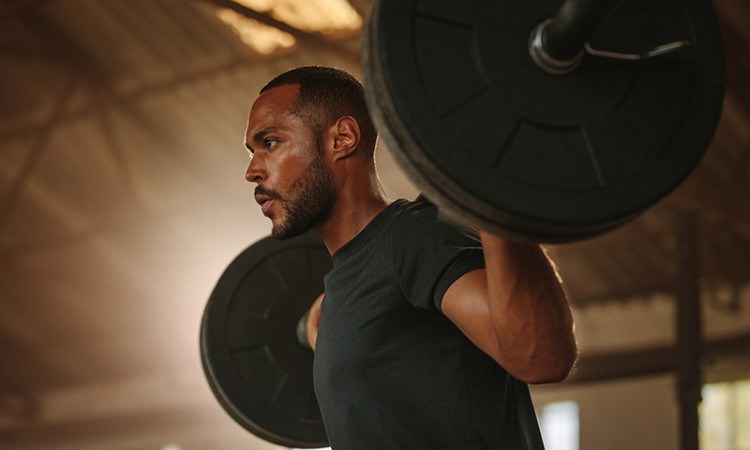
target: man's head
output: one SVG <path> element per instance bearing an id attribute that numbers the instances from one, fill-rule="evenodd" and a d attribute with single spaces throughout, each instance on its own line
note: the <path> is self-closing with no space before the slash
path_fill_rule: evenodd
<path id="1" fill-rule="evenodd" d="M 278 239 L 290 238 L 307 231 L 328 217 L 337 197 L 335 175 L 332 168 L 336 162 L 354 155 L 364 161 L 371 161 L 376 138 L 376 133 L 366 108 L 361 84 L 349 74 L 335 69 L 319 67 L 303 67 L 281 74 L 266 85 L 251 108 L 246 135 L 246 145 L 253 156 L 246 173 L 247 180 L 257 184 L 255 196 L 264 214 L 272 220 L 273 234 Z"/>
<path id="2" fill-rule="evenodd" d="M 313 131 L 317 139 L 321 139 L 323 129 L 331 125 L 339 118 L 343 116 L 351 116 L 358 122 L 361 132 L 361 147 L 367 151 L 372 151 L 375 146 L 377 134 L 366 105 L 363 86 L 359 81 L 350 74 L 344 71 L 329 67 L 307 66 L 293 69 L 276 76 L 260 90 L 259 95 L 273 88 L 288 85 L 299 85 L 299 93 L 292 112 L 304 120 Z"/>

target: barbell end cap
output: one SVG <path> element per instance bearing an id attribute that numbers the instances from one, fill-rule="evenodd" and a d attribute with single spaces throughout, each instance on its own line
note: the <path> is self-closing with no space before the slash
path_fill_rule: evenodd
<path id="1" fill-rule="evenodd" d="M 576 70 L 581 63 L 584 53 L 583 49 L 571 59 L 563 60 L 554 57 L 549 54 L 544 47 L 544 32 L 548 25 L 553 21 L 549 18 L 535 26 L 531 33 L 529 40 L 529 52 L 532 59 L 538 67 L 548 73 L 555 75 L 565 75 L 571 73 Z"/>

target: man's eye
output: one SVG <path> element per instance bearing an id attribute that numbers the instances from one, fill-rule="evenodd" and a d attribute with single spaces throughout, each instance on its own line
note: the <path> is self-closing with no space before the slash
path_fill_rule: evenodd
<path id="1" fill-rule="evenodd" d="M 271 149 L 275 147 L 278 143 L 278 140 L 269 138 L 267 138 L 263 140 L 264 144 L 267 149 Z"/>

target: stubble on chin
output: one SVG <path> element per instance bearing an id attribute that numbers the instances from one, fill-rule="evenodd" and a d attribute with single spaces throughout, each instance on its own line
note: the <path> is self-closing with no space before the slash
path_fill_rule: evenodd
<path id="1" fill-rule="evenodd" d="M 283 198 L 279 196 L 277 200 L 280 204 L 283 216 L 278 224 L 272 227 L 272 234 L 274 238 L 281 240 L 288 239 L 302 234 L 310 230 L 329 215 L 335 199 L 335 192 L 332 175 L 326 166 L 322 158 L 316 158 L 297 178 L 290 187 L 289 194 Z"/>

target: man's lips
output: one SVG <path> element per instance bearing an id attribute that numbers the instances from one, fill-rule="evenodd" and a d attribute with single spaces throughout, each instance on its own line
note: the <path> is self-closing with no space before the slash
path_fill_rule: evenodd
<path id="1" fill-rule="evenodd" d="M 256 202 L 261 206 L 261 209 L 264 215 L 266 215 L 270 208 L 272 200 L 273 200 L 270 196 L 262 195 L 256 195 L 255 198 Z"/>
<path id="2" fill-rule="evenodd" d="M 263 214 L 267 216 L 269 216 L 273 201 L 274 200 L 270 199 L 261 204 L 261 209 Z"/>
<path id="3" fill-rule="evenodd" d="M 261 206 L 262 213 L 267 216 L 272 206 L 274 200 L 274 196 L 267 194 L 256 192 L 255 197 L 256 202 Z"/>

